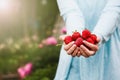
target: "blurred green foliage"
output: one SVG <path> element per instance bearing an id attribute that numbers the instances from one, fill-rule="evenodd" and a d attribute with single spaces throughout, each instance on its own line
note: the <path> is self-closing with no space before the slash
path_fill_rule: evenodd
<path id="1" fill-rule="evenodd" d="M 45 79 L 48 78 L 50 80 L 52 80 L 54 77 L 56 71 L 57 63 L 58 62 L 60 46 L 56 47 L 57 46 L 46 46 L 42 48 L 39 48 L 37 43 L 36 42 L 22 43 L 17 42 L 15 43 L 14 43 L 10 45 L 6 45 L 6 47 L 5 47 L 1 50 L 0 51 L 0 74 L 4 74 L 17 73 L 17 69 L 22 66 L 29 62 L 32 62 L 33 64 L 33 69 L 32 74 L 25 79 L 26 80 L 42 80 L 44 77 Z M 19 47 L 19 48 L 17 47 L 18 45 Z"/>
<path id="2" fill-rule="evenodd" d="M 43 35 L 44 37 L 48 36 L 52 34 L 51 31 L 53 29 L 54 25 L 52 24 L 55 24 L 55 20 L 57 19 L 57 16 L 59 12 L 58 13 L 58 9 L 57 5 L 56 0 L 48 0 L 48 4 L 46 6 L 42 5 L 39 4 L 40 2 L 40 0 L 38 0 L 38 6 L 37 18 L 40 23 L 39 24 L 40 26 L 38 30 L 40 31 L 38 31 L 40 35 Z M 46 33 L 43 31 L 48 31 Z"/>
<path id="3" fill-rule="evenodd" d="M 41 41 L 45 38 L 51 35 L 52 35 L 52 30 L 53 30 L 56 19 L 59 12 L 58 9 L 56 2 L 56 0 L 45 0 L 48 3 L 43 2 L 42 4 L 41 1 L 45 1 L 43 0 L 32 0 L 28 1 L 23 1 L 26 7 L 24 7 L 26 11 L 25 14 L 28 15 L 28 16 L 24 18 L 25 20 L 25 25 L 22 21 L 22 20 L 19 15 L 18 21 L 20 22 L 14 23 L 17 25 L 7 25 L 13 27 L 5 27 L 0 29 L 0 30 L 4 32 L 5 33 L 0 32 L 1 33 L 0 38 L 0 74 L 3 75 L 14 73 L 17 74 L 17 69 L 22 66 L 29 62 L 32 62 L 33 64 L 33 70 L 31 74 L 24 79 L 27 80 L 53 80 L 56 70 L 58 60 L 59 56 L 60 46 L 56 47 L 57 46 L 46 46 L 42 48 L 39 48 L 38 46 Z M 31 17 L 31 7 L 30 7 L 34 1 L 35 1 L 35 12 L 33 17 Z M 31 37 L 35 34 L 37 34 L 38 40 L 34 41 Z M 31 2 L 31 3 L 28 2 L 32 1 Z M 22 16 L 24 17 L 26 15 Z M 26 35 L 27 33 L 27 37 Z"/>

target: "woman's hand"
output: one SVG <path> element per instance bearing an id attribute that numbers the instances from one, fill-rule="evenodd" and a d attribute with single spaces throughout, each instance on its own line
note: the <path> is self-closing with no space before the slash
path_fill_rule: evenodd
<path id="1" fill-rule="evenodd" d="M 86 41 L 83 41 L 84 45 L 81 45 L 80 47 L 80 51 L 82 55 L 82 56 L 87 57 L 89 57 L 95 55 L 96 51 L 100 50 L 99 49 L 98 45 L 99 41 L 101 40 L 98 38 L 97 37 L 97 41 L 98 43 L 96 44 L 92 44 Z"/>
<path id="2" fill-rule="evenodd" d="M 74 41 L 69 43 L 70 44 L 65 45 L 67 44 L 64 44 L 64 49 L 67 53 L 69 55 L 74 56 L 72 57 L 78 56 L 78 57 L 82 55 L 83 56 L 87 58 L 91 56 L 95 55 L 96 51 L 98 51 L 99 47 L 98 48 L 98 44 L 100 40 L 100 38 L 97 38 L 97 44 L 92 44 L 84 40 L 83 42 L 84 44 L 85 45 L 81 45 L 80 47 L 77 47 L 74 43 Z M 63 40 L 65 40 L 63 39 L 67 36 L 65 35 L 59 37 L 61 38 L 59 39 Z"/>
<path id="3" fill-rule="evenodd" d="M 75 45 L 74 42 L 75 41 L 71 42 L 70 43 L 66 45 L 65 43 L 64 45 L 64 49 L 67 53 L 69 55 L 74 56 L 72 57 L 78 56 L 79 57 L 81 55 L 80 50 L 80 48 Z M 64 39 L 67 35 L 62 35 L 58 38 L 63 41 Z"/>

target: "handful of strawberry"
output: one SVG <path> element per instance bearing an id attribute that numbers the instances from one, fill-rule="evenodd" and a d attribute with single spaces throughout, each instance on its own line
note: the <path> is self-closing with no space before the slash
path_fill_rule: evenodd
<path id="1" fill-rule="evenodd" d="M 75 31 L 72 35 L 66 36 L 64 40 L 65 44 L 67 44 L 73 41 L 75 41 L 75 44 L 79 47 L 81 47 L 79 46 L 83 44 L 83 40 L 85 40 L 93 44 L 96 44 L 97 42 L 97 36 L 95 34 L 91 34 L 91 32 L 87 29 L 86 29 L 82 31 L 82 34 L 78 33 L 80 32 Z"/>

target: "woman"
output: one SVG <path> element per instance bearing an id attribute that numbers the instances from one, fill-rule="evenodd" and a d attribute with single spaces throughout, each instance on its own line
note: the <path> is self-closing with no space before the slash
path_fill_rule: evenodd
<path id="1" fill-rule="evenodd" d="M 58 66 L 55 78 L 54 80 L 120 80 L 120 34 L 120 0 L 57 0 L 58 6 L 60 10 L 60 13 L 64 20 L 66 24 L 67 29 L 67 33 L 68 35 L 72 34 L 72 32 L 76 30 L 80 32 L 80 33 L 86 28 L 90 30 L 93 33 L 97 35 L 99 43 L 95 45 L 89 43 L 85 41 L 84 42 L 85 45 L 90 48 L 91 49 L 89 49 L 82 45 L 79 48 L 74 45 L 73 42 L 72 42 L 67 45 L 63 45 L 61 50 L 59 63 Z M 80 49 L 80 51 L 77 50 Z"/>

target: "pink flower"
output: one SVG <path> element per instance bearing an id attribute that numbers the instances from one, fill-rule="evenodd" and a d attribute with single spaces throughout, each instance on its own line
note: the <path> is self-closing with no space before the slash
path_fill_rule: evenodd
<path id="1" fill-rule="evenodd" d="M 41 42 L 38 46 L 39 48 L 43 48 L 44 46 Z"/>
<path id="2" fill-rule="evenodd" d="M 64 26 L 61 30 L 62 35 L 63 34 L 66 34 L 67 32 L 66 28 Z"/>
<path id="3" fill-rule="evenodd" d="M 49 45 L 56 45 L 57 43 L 57 41 L 55 37 L 51 36 L 52 37 L 48 37 L 46 40 L 46 44 Z"/>
<path id="4" fill-rule="evenodd" d="M 23 79 L 26 77 L 26 73 L 23 67 L 19 67 L 21 68 L 18 68 L 18 73 L 22 80 Z"/>
<path id="5" fill-rule="evenodd" d="M 32 67 L 33 66 L 32 63 L 28 63 L 24 66 L 24 70 L 25 70 L 27 75 L 31 73 Z"/>
<path id="6" fill-rule="evenodd" d="M 21 78 L 22 79 L 23 79 L 28 75 L 30 74 L 32 70 L 32 65 L 33 67 L 32 63 L 27 63 L 25 66 L 18 68 L 18 73 Z"/>

